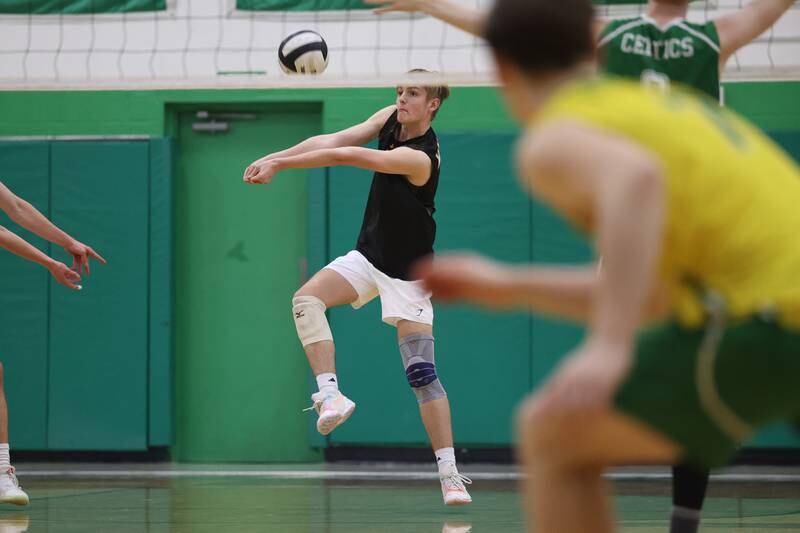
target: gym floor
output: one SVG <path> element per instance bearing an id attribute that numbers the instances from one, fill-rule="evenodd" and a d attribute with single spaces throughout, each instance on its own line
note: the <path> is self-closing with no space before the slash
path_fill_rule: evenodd
<path id="1" fill-rule="evenodd" d="M 339 464 L 329 465 L 244 465 L 16 464 L 21 484 L 32 499 L 27 507 L 1 506 L 0 511 L 0 533 L 35 532 L 189 532 L 364 533 L 368 532 L 505 533 L 525 531 L 518 489 L 519 475 L 513 467 L 464 465 L 461 471 L 472 478 L 473 504 L 459 508 L 444 508 L 434 465 Z M 739 467 L 717 472 L 712 479 L 701 532 L 775 532 L 800 531 L 800 468 Z M 661 468 L 628 468 L 611 471 L 619 517 L 624 532 L 667 532 L 671 488 L 668 470 Z"/>

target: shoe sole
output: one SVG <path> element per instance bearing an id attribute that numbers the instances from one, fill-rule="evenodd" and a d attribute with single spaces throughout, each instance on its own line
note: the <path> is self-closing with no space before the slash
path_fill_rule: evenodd
<path id="1" fill-rule="evenodd" d="M 13 505 L 24 506 L 29 504 L 29 498 L 24 496 L 15 497 L 0 499 L 0 503 L 15 504 Z"/>
<path id="2" fill-rule="evenodd" d="M 445 505 L 449 507 L 454 507 L 463 506 L 472 503 L 472 502 L 471 498 L 470 500 L 453 500 L 449 502 L 445 502 Z"/>
<path id="3" fill-rule="evenodd" d="M 345 411 L 342 415 L 325 418 L 321 418 L 318 420 L 317 427 L 318 432 L 323 435 L 328 435 L 337 427 L 342 424 L 351 416 L 354 411 L 356 406 L 354 402 L 351 401 L 351 407 Z"/>

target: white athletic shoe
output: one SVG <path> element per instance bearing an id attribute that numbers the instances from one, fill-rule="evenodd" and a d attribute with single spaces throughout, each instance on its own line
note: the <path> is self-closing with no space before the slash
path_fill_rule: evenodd
<path id="1" fill-rule="evenodd" d="M 318 413 L 319 417 L 316 426 L 319 433 L 323 435 L 327 435 L 349 418 L 355 409 L 356 404 L 337 390 L 335 393 L 325 392 L 319 392 L 312 394 L 311 398 L 313 402 L 313 406 L 305 410 L 307 411 L 313 409 Z"/>
<path id="2" fill-rule="evenodd" d="M 0 503 L 9 503 L 17 505 L 27 505 L 29 502 L 29 497 L 20 487 L 16 476 L 14 467 L 10 466 L 6 472 L 0 473 Z"/>
<path id="3" fill-rule="evenodd" d="M 470 479 L 460 474 L 453 465 L 452 469 L 440 473 L 440 478 L 442 493 L 445 505 L 450 506 L 458 506 L 467 504 L 473 502 L 464 484 L 473 484 Z"/>

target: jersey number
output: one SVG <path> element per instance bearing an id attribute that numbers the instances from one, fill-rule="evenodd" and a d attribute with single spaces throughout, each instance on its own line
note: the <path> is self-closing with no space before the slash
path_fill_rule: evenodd
<path id="1" fill-rule="evenodd" d="M 670 80 L 668 76 L 664 74 L 651 69 L 647 69 L 642 72 L 641 79 L 642 84 L 648 87 L 653 87 L 665 91 L 669 89 L 670 85 Z"/>

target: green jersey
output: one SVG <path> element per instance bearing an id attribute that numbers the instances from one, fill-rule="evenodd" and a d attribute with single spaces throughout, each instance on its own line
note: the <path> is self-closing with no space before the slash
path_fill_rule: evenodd
<path id="1" fill-rule="evenodd" d="M 691 23 L 683 19 L 676 19 L 662 28 L 651 17 L 644 16 L 615 20 L 609 23 L 602 32 L 599 43 L 601 62 L 608 73 L 620 76 L 639 79 L 646 83 L 666 85 L 672 81 L 688 85 L 708 94 L 718 100 L 720 95 L 719 80 L 719 38 L 714 21 L 701 24 Z"/>

